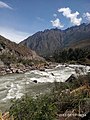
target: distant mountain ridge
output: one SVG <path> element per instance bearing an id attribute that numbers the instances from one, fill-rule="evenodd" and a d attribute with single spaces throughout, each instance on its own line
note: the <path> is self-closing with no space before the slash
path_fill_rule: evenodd
<path id="1" fill-rule="evenodd" d="M 48 29 L 42 32 L 43 31 L 38 32 L 31 36 L 26 39 L 19 44 L 22 44 L 33 50 L 35 50 L 37 54 L 38 53 L 40 55 L 46 57 L 44 56 L 49 56 L 53 54 L 55 51 L 56 50 L 69 47 L 84 47 L 82 48 L 86 47 L 86 48 L 88 47 L 89 49 L 90 45 L 90 24 L 86 24 L 84 23 L 79 26 L 74 26 L 69 28 L 65 30 L 55 29 L 48 30 Z"/>

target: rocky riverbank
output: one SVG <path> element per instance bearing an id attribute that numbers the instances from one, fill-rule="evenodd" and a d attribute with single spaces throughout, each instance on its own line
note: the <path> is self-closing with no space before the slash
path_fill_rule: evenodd
<path id="1" fill-rule="evenodd" d="M 57 63 L 47 62 L 42 62 L 35 64 L 33 61 L 31 65 L 25 65 L 21 63 L 12 64 L 8 65 L 5 65 L 0 59 L 0 75 L 4 75 L 8 74 L 19 73 L 17 74 L 21 73 L 19 74 L 27 72 L 31 70 L 36 70 L 45 71 L 45 69 L 52 69 L 56 67 L 57 65 L 57 67 L 62 66 L 66 67 L 67 68 L 68 67 L 74 69 L 75 69 L 76 74 L 85 73 L 86 71 L 86 69 L 84 65 L 81 65 L 80 67 L 80 64 L 78 68 L 77 65 L 68 64 L 64 63 L 66 64 L 61 64 L 61 65 Z"/>
<path id="2" fill-rule="evenodd" d="M 18 63 L 14 64 L 6 65 L 0 60 L 0 75 L 3 75 L 15 73 L 24 73 L 31 70 L 36 70 L 45 71 L 45 69 L 50 69 L 56 66 L 56 64 L 52 64 L 50 61 L 50 63 L 46 62 L 44 62 L 36 64 L 32 63 L 32 65 L 23 65 L 22 63 Z"/>

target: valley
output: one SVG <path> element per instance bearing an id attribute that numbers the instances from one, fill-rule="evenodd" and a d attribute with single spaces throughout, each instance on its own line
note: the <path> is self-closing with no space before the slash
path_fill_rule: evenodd
<path id="1" fill-rule="evenodd" d="M 90 79 L 89 75 L 90 73 L 90 43 L 89 45 L 90 39 L 90 24 L 81 24 L 80 26 L 76 26 L 69 28 L 65 30 L 55 29 L 47 30 L 39 32 L 31 36 L 18 44 L 7 39 L 2 36 L 0 36 L 0 110 L 5 114 L 7 110 L 15 118 L 19 119 L 18 116 L 20 113 L 21 117 L 20 119 L 24 119 L 29 120 L 29 118 L 27 117 L 37 117 L 33 120 L 37 120 L 38 115 L 40 115 L 39 117 L 40 119 L 45 114 L 51 119 L 56 118 L 58 119 L 56 120 L 63 119 L 60 115 L 66 114 L 66 112 L 70 110 L 70 113 L 75 110 L 75 113 L 80 114 L 76 111 L 79 111 L 77 107 L 81 99 L 82 103 L 84 99 L 88 99 L 89 100 L 90 96 L 90 89 L 89 85 Z M 27 114 L 24 109 L 31 109 L 31 107 L 27 106 L 29 103 L 32 108 L 31 112 L 29 116 Z M 84 114 L 84 110 L 83 110 L 85 107 L 85 111 L 89 112 L 83 104 L 81 109 L 83 114 Z M 85 101 L 87 107 L 90 102 L 86 100 Z M 44 106 L 49 111 L 43 110 L 43 109 Z M 23 108 L 24 112 L 19 112 L 22 110 L 21 107 Z M 40 116 L 41 112 L 46 112 Z M 48 114 L 48 111 L 50 112 L 50 117 Z M 26 103 L 22 104 L 23 100 Z M 36 112 L 37 114 L 31 115 Z M 35 111 L 34 107 L 36 107 Z M 39 109 L 39 113 L 37 112 Z M 24 107 L 22 106 L 25 105 Z M 25 115 L 24 117 L 22 116 Z"/>
<path id="2" fill-rule="evenodd" d="M 90 0 L 29 0 L 0 0 L 0 120 L 90 120 Z"/>

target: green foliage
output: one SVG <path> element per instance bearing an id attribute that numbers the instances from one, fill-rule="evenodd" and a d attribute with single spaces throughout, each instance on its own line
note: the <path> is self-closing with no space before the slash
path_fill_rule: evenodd
<path id="1" fill-rule="evenodd" d="M 9 65 L 11 63 L 16 63 L 17 61 L 16 55 L 15 57 L 14 54 L 6 53 L 2 53 L 4 54 L 0 55 L 0 59 L 5 63 L 3 64 Z"/>
<path id="2" fill-rule="evenodd" d="M 27 65 L 32 66 L 33 64 L 32 60 L 25 59 L 19 58 L 18 61 L 18 63 L 21 63 L 26 66 Z"/>
<path id="3" fill-rule="evenodd" d="M 54 53 L 54 56 L 53 56 L 56 62 L 63 62 L 74 61 L 78 61 L 76 62 L 81 61 L 85 61 L 85 60 L 89 54 L 89 51 L 87 50 L 78 48 L 74 49 L 70 48 L 70 49 L 57 52 Z"/>
<path id="4" fill-rule="evenodd" d="M 36 99 L 28 97 L 23 98 L 20 100 L 16 100 L 15 102 L 10 109 L 11 116 L 13 113 L 13 115 L 15 119 L 16 120 L 55 120 L 56 108 L 54 102 L 53 104 L 52 98 L 48 97 L 50 96 L 44 95 L 46 96 L 41 96 L 40 98 L 40 96 L 37 98 Z"/>
<path id="5" fill-rule="evenodd" d="M 18 56 L 12 53 L 8 52 L 7 53 L 3 53 L 0 55 L 0 59 L 4 62 L 4 64 L 8 66 L 9 65 L 13 63 L 13 64 L 16 63 L 14 64 L 19 63 L 21 63 L 26 66 L 32 66 L 44 63 L 43 61 L 34 60 L 26 59 L 25 59 L 22 57 L 21 56 L 17 57 Z"/>

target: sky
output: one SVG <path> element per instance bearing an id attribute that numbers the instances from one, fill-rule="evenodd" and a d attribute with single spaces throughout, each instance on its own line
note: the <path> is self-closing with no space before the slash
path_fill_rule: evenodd
<path id="1" fill-rule="evenodd" d="M 77 26 L 83 23 L 90 23 L 90 0 L 0 0 L 0 35 L 1 35 L 13 41 L 18 43 L 28 37 L 39 31 L 42 31 L 46 29 L 58 28 L 63 30 L 69 27 L 73 26 Z"/>

